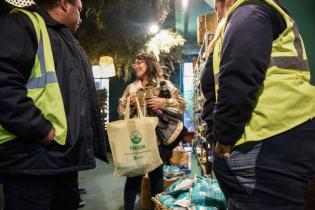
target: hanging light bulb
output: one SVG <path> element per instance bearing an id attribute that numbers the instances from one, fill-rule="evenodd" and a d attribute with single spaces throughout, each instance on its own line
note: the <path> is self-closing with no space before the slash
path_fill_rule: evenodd
<path id="1" fill-rule="evenodd" d="M 100 58 L 99 64 L 100 68 L 100 69 L 104 75 L 104 78 L 107 78 L 112 77 L 116 75 L 115 72 L 115 67 L 114 62 L 112 57 L 108 56 L 103 56 L 101 57 Z"/>
<path id="2" fill-rule="evenodd" d="M 156 34 L 159 30 L 159 26 L 156 24 L 154 24 L 150 26 L 149 30 L 151 34 Z"/>
<path id="3" fill-rule="evenodd" d="M 182 0 L 182 6 L 184 10 L 186 10 L 188 6 L 189 2 L 189 0 Z"/>

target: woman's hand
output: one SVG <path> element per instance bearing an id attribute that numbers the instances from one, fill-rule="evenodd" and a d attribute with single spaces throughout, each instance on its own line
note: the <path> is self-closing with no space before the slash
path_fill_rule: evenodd
<path id="1" fill-rule="evenodd" d="M 130 98 L 130 104 L 131 106 L 135 106 L 136 102 L 136 93 L 135 95 L 131 95 Z"/>
<path id="2" fill-rule="evenodd" d="M 165 99 L 163 98 L 155 97 L 157 98 L 152 98 L 147 100 L 147 105 L 149 108 L 156 109 L 162 109 L 164 105 L 165 101 Z"/>

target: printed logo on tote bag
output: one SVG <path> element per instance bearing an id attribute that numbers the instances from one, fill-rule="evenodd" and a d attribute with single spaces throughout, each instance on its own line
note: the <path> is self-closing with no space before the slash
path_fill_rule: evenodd
<path id="1" fill-rule="evenodd" d="M 142 136 L 140 132 L 138 131 L 132 131 L 130 135 L 130 139 L 133 144 L 135 144 L 134 146 L 130 146 L 129 148 L 132 152 L 133 151 L 137 153 L 133 153 L 138 155 L 135 155 L 133 157 L 134 160 L 142 159 L 144 157 L 140 155 L 139 156 L 138 153 L 140 150 L 144 150 L 146 148 L 144 144 L 142 145 L 138 145 L 140 144 L 142 140 Z"/>
<path id="2" fill-rule="evenodd" d="M 131 131 L 130 138 L 131 142 L 134 144 L 136 145 L 134 145 L 129 147 L 129 148 L 131 151 L 135 151 L 142 150 L 146 148 L 144 144 L 142 145 L 138 145 L 140 144 L 142 140 L 142 136 L 140 132 L 138 131 L 133 131 L 132 133 Z"/>
<path id="3" fill-rule="evenodd" d="M 140 132 L 138 131 L 133 131 L 130 136 L 131 141 L 135 144 L 139 144 L 141 142 L 142 138 L 142 136 Z"/>

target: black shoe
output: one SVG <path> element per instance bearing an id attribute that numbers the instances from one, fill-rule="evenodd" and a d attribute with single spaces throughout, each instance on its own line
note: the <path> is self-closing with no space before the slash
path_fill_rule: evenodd
<path id="1" fill-rule="evenodd" d="M 84 202 L 80 197 L 80 199 L 79 203 L 78 208 L 80 208 L 84 207 L 86 203 L 85 204 L 85 200 Z"/>
<path id="2" fill-rule="evenodd" d="M 80 187 L 78 188 L 79 194 L 84 194 L 88 191 L 84 188 Z"/>

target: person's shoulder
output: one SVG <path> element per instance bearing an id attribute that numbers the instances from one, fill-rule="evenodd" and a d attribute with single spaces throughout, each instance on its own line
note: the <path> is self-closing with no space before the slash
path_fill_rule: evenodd
<path id="1" fill-rule="evenodd" d="M 129 86 L 129 88 L 135 86 L 137 86 L 139 82 L 139 80 L 135 80 L 133 81 L 127 85 L 127 89 Z"/>
<path id="2" fill-rule="evenodd" d="M 167 86 L 168 87 L 173 89 L 176 88 L 175 85 L 169 80 L 163 79 L 160 81 L 165 81 Z"/>
<path id="3" fill-rule="evenodd" d="M 127 85 L 126 89 L 124 90 L 130 93 L 131 95 L 131 93 L 135 93 L 138 89 L 139 84 L 138 86 L 139 81 L 137 80 L 134 81 Z"/>
<path id="4" fill-rule="evenodd" d="M 258 15 L 261 13 L 268 13 L 272 11 L 272 7 L 267 4 L 266 2 L 257 0 L 249 0 L 239 5 L 235 10 L 232 15 L 233 16 L 237 16 L 235 15 L 241 14 L 244 16 L 248 16 L 248 15 L 252 16 L 254 15 Z"/>
<path id="5" fill-rule="evenodd" d="M 277 9 L 273 6 L 262 0 L 249 0 L 238 7 L 233 13 L 231 17 L 233 17 L 233 22 L 238 23 L 246 21 L 248 23 L 256 23 L 266 24 L 266 23 L 270 24 L 273 29 L 275 39 L 283 30 L 284 30 L 286 25 L 284 19 Z M 264 21 L 257 22 L 258 18 L 260 20 L 266 20 Z"/>
<path id="6" fill-rule="evenodd" d="M 269 4 L 265 1 L 261 0 L 249 0 L 242 4 L 235 10 L 236 13 L 251 14 L 249 15 L 254 16 L 269 15 L 271 18 L 276 19 L 281 19 L 281 15 L 277 9 L 273 6 Z M 281 8 L 281 5 L 278 6 Z"/>
<path id="7" fill-rule="evenodd" d="M 20 12 L 12 12 L 14 13 L 9 13 L 5 15 L 1 16 L 0 21 L 0 26 L 1 24 L 0 30 L 9 34 L 11 33 L 14 34 L 18 33 L 20 35 L 27 33 L 34 35 L 35 35 L 35 30 L 33 25 L 29 17 L 26 15 Z"/>
<path id="8" fill-rule="evenodd" d="M 13 12 L 1 16 L 1 20 L 0 18 L 1 24 L 13 25 L 11 26 L 13 27 L 17 26 L 22 27 L 29 24 L 30 22 L 29 18 L 27 16 L 20 12 Z"/>

